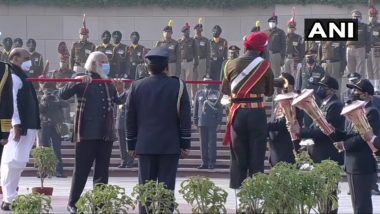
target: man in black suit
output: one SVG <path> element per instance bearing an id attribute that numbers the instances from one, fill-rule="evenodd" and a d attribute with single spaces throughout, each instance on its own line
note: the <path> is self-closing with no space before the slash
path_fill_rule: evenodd
<path id="1" fill-rule="evenodd" d="M 127 139 L 129 154 L 133 156 L 138 155 L 139 161 L 139 183 L 142 184 L 148 181 L 152 180 L 165 183 L 167 188 L 174 191 L 176 176 L 179 158 L 188 156 L 190 146 L 191 128 L 190 100 L 184 83 L 176 77 L 170 77 L 167 75 L 169 51 L 167 48 L 159 47 L 151 50 L 146 56 L 148 63 L 148 69 L 151 74 L 150 76 L 136 81 L 131 86 L 126 106 L 127 130 Z M 140 213 L 146 212 L 140 206 Z"/>
<path id="2" fill-rule="evenodd" d="M 377 163 L 372 151 L 366 142 L 375 141 L 366 135 L 361 136 L 355 129 L 353 125 L 351 125 L 343 139 L 344 141 L 336 143 L 336 147 L 340 150 L 345 150 L 345 170 L 347 174 L 348 181 L 351 194 L 351 199 L 354 211 L 354 213 L 373 213 L 372 207 L 371 192 L 374 176 L 377 172 Z M 347 84 L 348 88 L 354 89 L 353 96 L 354 100 L 361 100 L 365 101 L 368 96 L 373 96 L 374 92 L 374 88 L 368 79 L 363 79 L 353 84 Z M 380 118 L 379 113 L 370 101 L 366 103 L 366 116 L 371 127 L 374 135 L 378 135 L 380 127 Z"/>

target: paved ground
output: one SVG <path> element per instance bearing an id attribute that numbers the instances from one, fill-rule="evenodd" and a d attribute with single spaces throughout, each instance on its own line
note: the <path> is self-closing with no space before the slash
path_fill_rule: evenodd
<path id="1" fill-rule="evenodd" d="M 68 195 L 70 190 L 71 178 L 58 179 L 58 178 L 46 179 L 46 186 L 54 186 L 53 201 L 53 208 L 54 213 L 66 213 L 66 206 Z M 347 194 L 348 188 L 347 182 L 342 182 L 340 185 L 341 193 L 339 196 L 339 213 L 345 214 L 346 213 L 352 213 L 352 208 L 350 198 Z M 220 179 L 214 178 L 213 181 L 219 186 L 223 188 L 228 191 L 228 195 L 227 206 L 229 213 L 234 213 L 235 207 L 235 195 L 233 190 L 228 187 L 228 179 Z M 129 177 L 124 178 L 120 177 L 110 177 L 110 184 L 116 184 L 122 187 L 125 187 L 128 194 L 132 192 L 132 188 L 137 182 L 137 178 Z M 27 193 L 29 188 L 34 187 L 39 185 L 39 179 L 31 177 L 22 177 L 20 185 L 20 193 Z M 180 205 L 180 209 L 181 213 L 190 213 L 191 209 L 179 194 L 180 193 L 176 192 L 176 197 L 177 201 Z M 374 213 L 380 213 L 380 196 L 374 196 L 372 197 L 374 208 Z M 89 190 L 92 186 L 92 182 L 89 178 L 85 190 Z M 179 189 L 179 185 L 185 178 L 177 178 L 177 190 Z"/>

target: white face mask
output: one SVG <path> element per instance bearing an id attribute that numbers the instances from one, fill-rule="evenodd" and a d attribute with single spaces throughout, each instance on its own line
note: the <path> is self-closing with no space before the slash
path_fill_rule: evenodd
<path id="1" fill-rule="evenodd" d="M 272 29 L 276 27 L 276 23 L 274 22 L 269 22 L 269 28 Z"/>
<path id="2" fill-rule="evenodd" d="M 26 72 L 29 71 L 32 65 L 32 61 L 30 60 L 28 60 L 26 61 L 21 64 L 21 69 Z"/>

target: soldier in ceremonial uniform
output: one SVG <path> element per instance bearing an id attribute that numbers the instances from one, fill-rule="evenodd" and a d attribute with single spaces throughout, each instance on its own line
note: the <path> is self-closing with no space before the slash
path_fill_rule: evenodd
<path id="1" fill-rule="evenodd" d="M 112 64 L 111 64 L 114 70 L 114 73 L 118 75 L 118 77 L 127 78 L 132 74 L 129 74 L 130 69 L 129 60 L 128 46 L 125 44 L 121 43 L 122 35 L 123 34 L 119 31 L 115 31 L 112 33 L 113 47 L 114 45 L 113 54 L 113 59 Z"/>
<path id="2" fill-rule="evenodd" d="M 200 18 L 197 25 L 194 26 L 195 34 L 194 38 L 195 40 L 196 45 L 198 54 L 198 65 L 194 67 L 194 79 L 198 80 L 202 80 L 209 72 L 210 52 L 210 40 L 202 35 L 203 29 L 202 19 Z M 193 86 L 198 90 L 198 88 L 202 88 L 202 86 L 196 85 Z"/>
<path id="3" fill-rule="evenodd" d="M 227 59 L 228 47 L 227 41 L 219 36 L 222 34 L 222 29 L 219 25 L 215 25 L 212 29 L 213 38 L 211 39 L 210 44 L 210 71 L 209 75 L 211 79 L 218 80 L 221 76 L 221 70 L 223 61 Z"/>
<path id="4" fill-rule="evenodd" d="M 129 152 L 132 156 L 138 155 L 139 163 L 139 184 L 145 183 L 151 180 L 165 183 L 167 188 L 174 191 L 175 186 L 178 163 L 180 157 L 185 158 L 189 154 L 191 134 L 191 119 L 190 100 L 184 83 L 176 77 L 169 77 L 165 71 L 168 67 L 170 52 L 167 48 L 161 47 L 152 49 L 146 56 L 148 60 L 148 68 L 152 75 L 149 77 L 136 81 L 132 83 L 127 102 L 127 140 Z M 146 212 L 140 205 L 140 213 L 146 213 Z"/>
<path id="5" fill-rule="evenodd" d="M 196 44 L 195 39 L 190 37 L 190 26 L 187 22 L 182 28 L 181 31 L 183 34 L 182 38 L 178 40 L 179 45 L 180 49 L 182 62 L 181 63 L 181 79 L 186 80 L 195 80 L 194 73 L 194 67 L 198 66 L 199 63 L 198 58 L 198 49 Z M 195 97 L 196 89 L 195 85 L 187 85 L 187 88 L 189 88 L 190 96 L 191 99 Z"/>
<path id="6" fill-rule="evenodd" d="M 30 58 L 32 62 L 32 65 L 29 72 L 29 77 L 34 77 L 34 78 L 38 77 L 42 74 L 44 67 L 43 58 L 41 54 L 35 51 L 36 47 L 36 41 L 33 39 L 29 39 L 26 44 L 29 52 L 31 56 Z"/>
<path id="7" fill-rule="evenodd" d="M 129 78 L 132 79 L 136 79 L 136 69 L 139 64 L 143 64 L 144 62 L 144 57 L 147 52 L 146 48 L 143 45 L 139 44 L 140 37 L 139 33 L 135 31 L 131 33 L 130 37 L 132 44 L 129 48 L 130 64 L 130 71 Z"/>
<path id="8" fill-rule="evenodd" d="M 0 61 L 7 62 L 9 62 L 9 55 L 13 45 L 13 42 L 11 38 L 9 37 L 7 37 L 3 39 L 3 43 L 4 49 L 2 52 L 1 56 Z"/>
<path id="9" fill-rule="evenodd" d="M 257 20 L 254 27 L 251 29 L 251 32 L 260 32 L 261 30 L 260 26 L 260 22 L 261 21 Z"/>
<path id="10" fill-rule="evenodd" d="M 72 45 L 71 51 L 70 62 L 70 69 L 74 71 L 74 72 L 78 72 L 80 73 L 85 71 L 84 66 L 85 63 L 90 53 L 94 51 L 96 46 L 92 43 L 88 41 L 89 35 L 89 30 L 86 26 L 85 22 L 85 18 L 84 16 L 83 27 L 81 27 L 79 31 L 80 35 L 80 41 L 76 42 Z"/>
<path id="11" fill-rule="evenodd" d="M 144 59 L 144 63 L 140 64 L 137 65 L 136 70 L 136 79 L 140 79 L 150 76 L 150 74 L 148 70 L 147 64 L 148 64 L 147 58 L 145 58 Z M 146 51 L 147 52 L 148 52 L 152 49 L 147 48 Z M 143 56 L 145 57 L 145 55 Z"/>
<path id="12" fill-rule="evenodd" d="M 220 102 L 222 96 L 218 89 L 218 85 L 210 84 L 205 88 L 198 91 L 195 98 L 194 113 L 194 122 L 195 126 L 199 129 L 200 135 L 202 158 L 202 163 L 197 169 L 214 169 L 217 155 L 217 149 L 216 145 L 217 139 L 217 134 L 218 128 L 222 120 L 223 114 L 223 107 Z M 207 77 L 202 80 L 207 81 L 213 80 Z"/>
<path id="13" fill-rule="evenodd" d="M 103 52 L 107 57 L 110 64 L 111 68 L 110 72 L 109 77 L 113 78 L 115 77 L 119 78 L 118 74 L 115 73 L 113 60 L 114 58 L 114 48 L 113 44 L 110 43 L 111 37 L 111 33 L 107 30 L 103 32 L 101 37 L 102 41 L 102 44 L 98 45 L 95 50 L 98 51 Z"/>
<path id="14" fill-rule="evenodd" d="M 347 69 L 349 73 L 357 72 L 363 77 L 367 76 L 366 69 L 366 60 L 370 51 L 370 40 L 367 24 L 361 22 L 362 16 L 361 12 L 357 10 L 353 10 L 352 13 L 352 18 L 358 20 L 358 40 L 356 41 L 347 41 L 346 45 L 347 47 L 347 55 L 346 53 L 347 61 Z"/>
<path id="15" fill-rule="evenodd" d="M 345 57 L 346 49 L 345 44 L 344 42 L 334 41 L 322 41 L 318 51 L 319 55 L 318 57 L 322 67 L 325 70 L 326 74 L 331 76 L 337 80 L 340 87 L 342 84 L 342 80 L 346 66 L 346 55 Z"/>
<path id="16" fill-rule="evenodd" d="M 300 148 L 299 144 L 296 142 L 293 143 L 290 135 L 286 125 L 287 121 L 282 111 L 281 107 L 277 103 L 272 114 L 272 119 L 268 122 L 269 140 L 269 163 L 273 166 L 280 162 L 295 163 L 295 154 Z M 278 91 L 278 94 L 283 94 L 295 92 L 294 91 L 295 78 L 291 74 L 283 72 L 280 77 L 274 80 L 274 87 L 276 87 Z M 302 111 L 296 108 L 296 117 L 298 122 L 301 127 L 302 125 Z"/>
<path id="17" fill-rule="evenodd" d="M 380 91 L 380 37 L 380 24 L 378 21 L 378 12 L 377 10 L 374 6 L 370 7 L 370 8 L 368 12 L 369 18 L 369 26 L 368 24 L 370 35 L 370 44 L 371 48 L 370 55 L 367 60 L 368 64 L 367 71 L 368 69 L 368 79 L 373 80 L 374 87 L 376 92 Z"/>
<path id="18" fill-rule="evenodd" d="M 224 61 L 223 62 L 221 69 L 221 79 L 223 79 L 224 73 L 224 69 L 225 65 L 227 62 L 227 61 L 235 59 L 239 57 L 240 53 L 240 49 L 239 47 L 235 45 L 231 45 L 228 49 L 228 59 Z"/>
<path id="19" fill-rule="evenodd" d="M 171 76 L 175 76 L 180 77 L 181 73 L 181 54 L 180 47 L 177 41 L 173 39 L 172 38 L 173 31 L 172 26 L 173 25 L 172 20 L 170 20 L 167 26 L 164 27 L 163 32 L 163 40 L 157 42 L 155 46 L 156 47 L 164 47 L 169 49 L 170 53 L 169 58 L 169 62 L 168 75 Z"/>
<path id="20" fill-rule="evenodd" d="M 281 72 L 281 68 L 284 64 L 286 49 L 286 37 L 285 32 L 281 29 L 277 27 L 278 22 L 278 18 L 277 15 L 273 14 L 268 20 L 269 25 L 269 29 L 265 31 L 269 37 L 268 49 L 269 51 L 269 57 L 271 64 L 271 68 L 274 73 L 274 74 L 277 78 L 279 76 Z"/>
<path id="21" fill-rule="evenodd" d="M 306 60 L 306 66 L 301 69 L 300 76 L 298 79 L 300 81 L 297 88 L 301 90 L 306 89 L 314 89 L 314 92 L 316 92 L 318 88 L 318 85 L 314 83 L 318 83 L 325 75 L 325 72 L 323 68 L 319 65 L 317 63 L 317 52 L 315 52 L 311 50 L 310 50 L 305 54 Z"/>
<path id="22" fill-rule="evenodd" d="M 222 93 L 230 97 L 231 103 L 225 140 L 225 144 L 230 144 L 231 154 L 230 187 L 236 189 L 240 188 L 241 184 L 245 178 L 259 172 L 263 172 L 266 147 L 266 139 L 268 131 L 266 124 L 266 113 L 264 107 L 264 96 L 273 96 L 273 73 L 270 67 L 270 63 L 261 57 L 265 50 L 269 39 L 266 33 L 260 32 L 255 32 L 250 34 L 244 42 L 246 51 L 243 56 L 227 62 L 224 73 L 224 77 L 222 87 Z"/>
<path id="23" fill-rule="evenodd" d="M 13 42 L 13 48 L 21 48 L 23 45 L 23 40 L 20 38 L 15 38 Z"/>
<path id="24" fill-rule="evenodd" d="M 300 35 L 295 33 L 296 29 L 296 23 L 294 15 L 293 16 L 288 22 L 288 33 L 286 36 L 286 55 L 284 67 L 283 71 L 292 74 L 292 76 L 296 76 L 298 71 L 300 70 L 302 66 L 302 62 L 304 57 L 305 51 L 304 52 L 305 47 L 303 39 Z"/>
<path id="25" fill-rule="evenodd" d="M 346 88 L 347 89 L 343 92 L 342 93 L 342 101 L 347 104 L 351 103 L 352 102 L 353 90 L 354 89 Z M 355 72 L 353 73 L 348 74 L 347 78 L 348 80 L 348 84 L 354 84 L 361 79 L 361 75 Z"/>

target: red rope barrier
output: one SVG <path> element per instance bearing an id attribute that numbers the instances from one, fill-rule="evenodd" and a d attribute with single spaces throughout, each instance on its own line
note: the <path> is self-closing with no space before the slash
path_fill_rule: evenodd
<path id="1" fill-rule="evenodd" d="M 61 78 L 27 78 L 28 81 L 33 82 L 54 82 L 58 83 L 67 82 L 79 82 L 83 81 L 79 79 Z M 222 81 L 198 81 L 190 80 L 188 81 L 184 81 L 188 84 L 198 84 L 203 85 L 218 84 L 222 84 Z M 93 79 L 92 82 L 97 83 L 110 83 L 115 80 L 113 79 Z M 122 79 L 120 80 L 126 83 L 130 83 L 134 82 L 134 80 L 124 79 Z"/>

